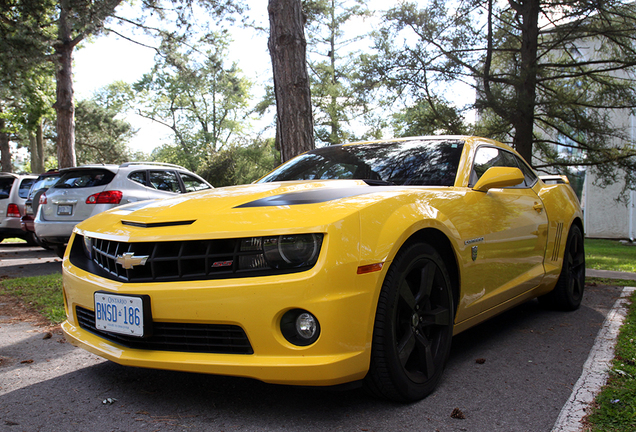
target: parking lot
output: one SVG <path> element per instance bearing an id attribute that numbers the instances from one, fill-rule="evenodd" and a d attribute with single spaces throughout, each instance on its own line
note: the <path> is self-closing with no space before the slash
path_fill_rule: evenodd
<path id="1" fill-rule="evenodd" d="M 295 430 L 397 431 L 550 431 L 571 394 L 607 315 L 620 294 L 620 289 L 607 286 L 587 286 L 582 308 L 570 313 L 542 310 L 536 301 L 531 301 L 455 337 L 449 362 L 439 388 L 425 400 L 409 405 L 400 405 L 371 398 L 360 389 L 342 391 L 269 385 L 248 379 L 129 368 L 106 361 L 71 346 L 54 330 L 12 318 L 9 304 L 0 310 L 0 431 L 101 431 L 160 430 L 165 431 L 200 430 L 214 431 Z M 2 275 L 34 274 L 39 271 L 60 269 L 61 264 L 51 251 L 1 245 Z"/>

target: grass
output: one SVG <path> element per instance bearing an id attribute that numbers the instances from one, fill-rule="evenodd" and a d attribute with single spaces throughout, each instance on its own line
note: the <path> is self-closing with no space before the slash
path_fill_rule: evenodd
<path id="1" fill-rule="evenodd" d="M 587 431 L 594 432 L 631 432 L 636 430 L 636 292 L 631 298 L 631 305 L 627 316 L 619 334 L 615 352 L 615 357 L 613 361 L 608 382 L 601 392 L 596 398 L 592 413 L 587 419 Z"/>
<path id="2" fill-rule="evenodd" d="M 0 294 L 17 297 L 47 318 L 50 321 L 55 324 L 60 323 L 66 318 L 63 302 L 62 283 L 62 274 L 54 274 L 52 275 L 29 277 L 3 280 L 0 284 Z"/>
<path id="3" fill-rule="evenodd" d="M 615 240 L 585 239 L 586 261 L 586 267 L 590 269 L 595 269 L 619 271 L 632 272 L 636 272 L 636 246 L 625 244 Z"/>
<path id="4" fill-rule="evenodd" d="M 596 399 L 592 409 L 592 413 L 588 416 L 585 430 L 591 432 L 633 432 L 636 428 L 636 293 L 631 298 L 631 303 L 628 314 L 619 334 L 608 382 Z M 620 271 L 636 272 L 636 246 L 627 245 L 611 240 L 586 239 L 585 243 L 586 253 L 586 268 Z M 587 278 L 586 282 L 602 285 L 625 286 L 634 286 L 636 282 L 625 280 L 611 280 L 599 278 Z"/>
<path id="5" fill-rule="evenodd" d="M 7 238 L 0 242 L 1 243 L 26 243 L 26 241 L 22 239 L 18 238 Z"/>
<path id="6" fill-rule="evenodd" d="M 624 287 L 630 286 L 631 287 L 636 285 L 636 281 L 632 280 L 614 279 L 603 278 L 597 277 L 586 277 L 586 285 L 592 284 L 601 285 L 611 286 Z"/>

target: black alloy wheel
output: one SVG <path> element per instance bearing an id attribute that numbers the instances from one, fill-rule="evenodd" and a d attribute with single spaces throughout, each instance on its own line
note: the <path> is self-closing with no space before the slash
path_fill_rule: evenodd
<path id="1" fill-rule="evenodd" d="M 370 370 L 366 379 L 366 385 L 373 393 L 393 400 L 406 402 L 420 400 L 432 392 L 440 379 L 450 350 L 454 318 L 454 303 L 449 276 L 442 259 L 433 247 L 425 243 L 414 243 L 401 251 L 392 264 L 385 279 L 378 303 L 374 332 Z"/>

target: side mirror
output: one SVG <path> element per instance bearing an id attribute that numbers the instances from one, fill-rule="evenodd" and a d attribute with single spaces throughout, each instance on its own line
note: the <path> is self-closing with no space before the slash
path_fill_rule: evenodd
<path id="1" fill-rule="evenodd" d="M 486 192 L 492 188 L 500 188 L 516 186 L 524 181 L 524 176 L 522 172 L 519 168 L 505 167 L 491 167 L 484 173 L 474 186 L 472 190 Z"/>

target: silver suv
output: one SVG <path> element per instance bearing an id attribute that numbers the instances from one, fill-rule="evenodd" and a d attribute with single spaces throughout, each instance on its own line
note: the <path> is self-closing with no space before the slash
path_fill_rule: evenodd
<path id="1" fill-rule="evenodd" d="M 28 195 L 31 186 L 34 182 L 37 176 L 33 175 L 21 175 L 10 173 L 0 172 L 0 243 L 4 238 L 13 237 L 23 238 L 33 245 L 33 238 L 21 229 L 21 216 L 24 215 L 24 204 Z"/>
<path id="2" fill-rule="evenodd" d="M 212 188 L 210 184 L 195 174 L 177 165 L 147 162 L 131 162 L 120 165 L 90 165 L 59 170 L 61 177 L 59 181 L 40 196 L 39 204 L 34 223 L 36 234 L 42 243 L 55 250 L 59 257 L 63 256 L 66 245 L 76 224 L 94 215 L 117 206 L 139 201 L 171 197 L 181 193 L 185 193 Z"/>

